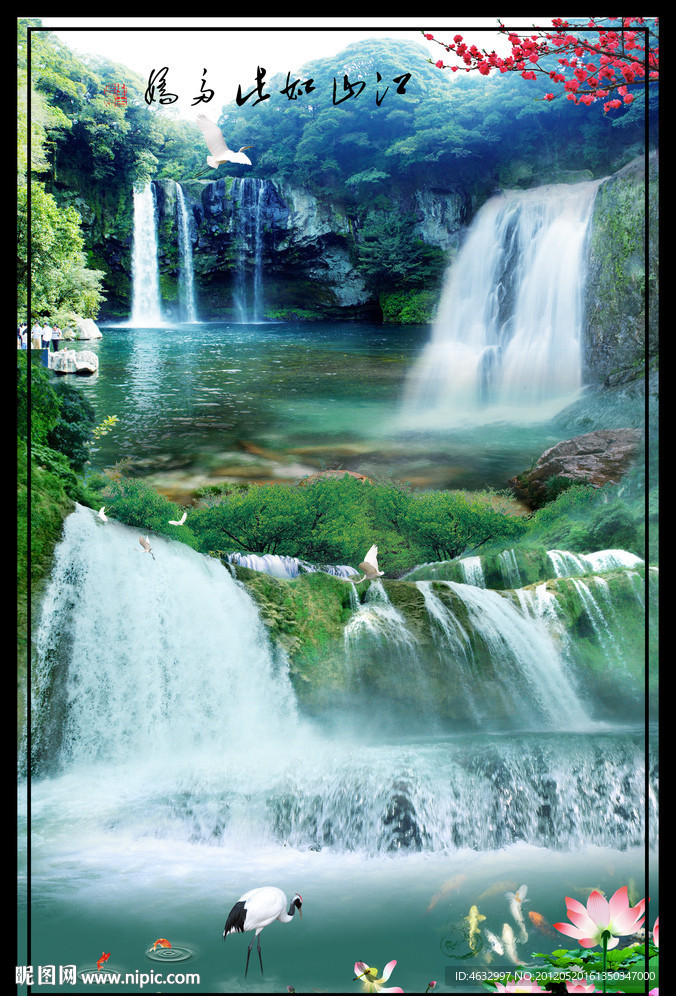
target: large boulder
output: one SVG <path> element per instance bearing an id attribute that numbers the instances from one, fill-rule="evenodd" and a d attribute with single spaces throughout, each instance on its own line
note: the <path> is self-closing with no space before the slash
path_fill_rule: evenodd
<path id="1" fill-rule="evenodd" d="M 608 483 L 617 483 L 631 466 L 641 450 L 644 436 L 642 429 L 622 428 L 607 430 L 598 430 L 560 442 L 543 453 L 532 468 L 510 481 L 519 497 L 523 498 L 533 509 L 538 507 L 551 496 L 552 479 L 562 479 L 572 484 L 590 484 L 595 487 L 600 487 Z"/>
<path id="2" fill-rule="evenodd" d="M 76 338 L 82 340 L 90 340 L 102 338 L 102 334 L 95 322 L 91 319 L 87 318 L 82 318 L 78 316 L 75 321 L 76 329 Z"/>
<path id="3" fill-rule="evenodd" d="M 71 373 L 83 375 L 91 375 L 98 372 L 98 357 L 94 352 L 87 350 L 78 351 L 69 349 L 63 349 L 49 354 L 49 368 L 57 374 L 67 374 Z"/>

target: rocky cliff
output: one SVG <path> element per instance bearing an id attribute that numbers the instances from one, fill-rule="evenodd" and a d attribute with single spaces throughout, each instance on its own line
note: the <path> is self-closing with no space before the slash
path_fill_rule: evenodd
<path id="1" fill-rule="evenodd" d="M 658 353 L 658 178 L 659 168 L 658 153 L 649 155 L 647 178 L 645 157 L 638 157 L 602 183 L 597 194 L 589 241 L 585 318 L 585 379 L 592 383 L 605 383 L 608 387 L 642 377 Z"/>

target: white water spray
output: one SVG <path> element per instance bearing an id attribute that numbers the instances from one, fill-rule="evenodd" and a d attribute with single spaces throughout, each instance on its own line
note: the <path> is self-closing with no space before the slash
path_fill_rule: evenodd
<path id="1" fill-rule="evenodd" d="M 187 546 L 157 537 L 152 540 L 154 559 L 142 553 L 136 532 L 111 520 L 103 526 L 89 509 L 80 508 L 66 519 L 64 541 L 57 549 L 55 564 L 37 639 L 37 656 L 46 669 L 35 691 L 34 717 L 42 717 L 59 681 L 58 694 L 65 696 L 60 755 L 65 763 L 101 760 L 125 762 L 189 754 L 207 748 L 217 757 L 247 743 L 253 752 L 283 741 L 297 725 L 296 700 L 287 676 L 276 660 L 253 602 L 219 561 L 198 555 Z"/>
<path id="2" fill-rule="evenodd" d="M 555 185 L 524 191 L 511 191 L 490 200 L 479 212 L 448 275 L 430 342 L 409 377 L 404 400 L 405 416 L 433 427 L 483 415 L 488 418 L 506 417 L 512 420 L 546 411 L 551 415 L 571 400 L 582 385 L 581 341 L 585 241 L 598 181 L 572 185 Z"/>

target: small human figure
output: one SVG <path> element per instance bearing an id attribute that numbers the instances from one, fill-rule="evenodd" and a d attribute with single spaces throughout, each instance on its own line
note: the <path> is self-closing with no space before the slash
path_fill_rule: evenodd
<path id="1" fill-rule="evenodd" d="M 34 349 L 42 349 L 42 326 L 36 321 L 31 331 L 31 347 Z"/>
<path id="2" fill-rule="evenodd" d="M 51 339 L 52 351 L 58 351 L 59 347 L 59 342 L 62 336 L 61 330 L 59 326 L 54 326 L 52 330 L 52 337 Z"/>

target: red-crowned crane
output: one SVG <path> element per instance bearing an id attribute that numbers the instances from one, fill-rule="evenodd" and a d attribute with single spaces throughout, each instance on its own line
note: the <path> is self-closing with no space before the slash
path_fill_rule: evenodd
<path id="1" fill-rule="evenodd" d="M 294 894 L 287 910 L 287 897 L 281 889 L 269 886 L 252 889 L 245 893 L 235 904 L 228 915 L 223 932 L 224 941 L 229 933 L 255 931 L 247 952 L 245 978 L 248 971 L 250 953 L 255 939 L 257 939 L 257 947 L 262 974 L 263 971 L 259 933 L 269 924 L 276 920 L 286 924 L 291 921 L 297 908 L 302 919 L 302 898 L 298 893 Z"/>

